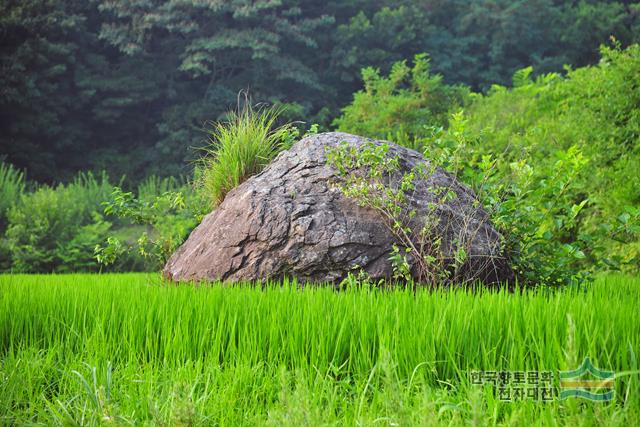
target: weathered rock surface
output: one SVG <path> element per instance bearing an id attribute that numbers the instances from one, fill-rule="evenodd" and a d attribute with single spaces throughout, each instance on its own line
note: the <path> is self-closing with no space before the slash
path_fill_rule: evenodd
<path id="1" fill-rule="evenodd" d="M 394 240 L 378 212 L 360 207 L 335 187 L 336 173 L 326 162 L 325 148 L 345 141 L 356 146 L 383 143 L 343 133 L 326 133 L 305 138 L 280 155 L 261 173 L 252 177 L 229 193 L 217 209 L 208 215 L 167 263 L 164 270 L 164 276 L 176 281 L 224 280 L 233 281 L 276 279 L 285 276 L 295 277 L 306 282 L 335 282 L 343 278 L 357 264 L 375 278 L 387 278 L 392 276 L 392 266 L 388 259 Z M 447 226 L 440 231 L 445 252 L 452 252 L 456 242 L 467 241 L 468 258 L 462 269 L 463 279 L 476 278 L 489 284 L 510 279 L 512 274 L 509 264 L 500 254 L 500 236 L 490 223 L 485 212 L 475 204 L 475 194 L 439 167 L 433 174 L 419 181 L 410 202 L 418 212 L 417 219 L 427 208 L 428 202 L 434 200 L 432 187 L 446 187 L 458 196 L 438 206 L 436 213 Z M 389 154 L 401 158 L 401 171 L 407 171 L 425 160 L 419 153 L 387 142 L 390 146 Z"/>

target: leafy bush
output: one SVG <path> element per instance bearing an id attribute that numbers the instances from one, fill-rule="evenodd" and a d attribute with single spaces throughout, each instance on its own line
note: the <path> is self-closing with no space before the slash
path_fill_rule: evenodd
<path id="1" fill-rule="evenodd" d="M 229 191 L 237 186 L 249 177 L 261 171 L 277 153 L 291 145 L 298 132 L 292 125 L 288 124 L 277 126 L 279 110 L 265 107 L 257 109 L 252 108 L 247 101 L 244 107 L 238 111 L 230 112 L 226 121 L 215 123 L 210 132 L 210 144 L 204 148 L 206 156 L 202 159 L 197 178 L 199 189 L 210 201 L 211 208 L 217 206 Z"/>
<path id="2" fill-rule="evenodd" d="M 382 120 L 359 128 L 361 132 L 373 136 L 396 134 L 396 142 L 409 147 L 424 148 L 426 156 L 474 187 L 479 199 L 492 214 L 493 221 L 503 234 L 505 248 L 511 257 L 519 279 L 525 283 L 559 284 L 581 279 L 590 271 L 605 269 L 621 269 L 632 272 L 640 272 L 640 188 L 637 183 L 640 160 L 640 88 L 640 47 L 636 45 L 625 50 L 602 48 L 602 62 L 597 66 L 567 71 L 566 77 L 551 73 L 531 80 L 531 67 L 514 74 L 512 89 L 496 86 L 485 96 L 474 94 L 466 112 L 453 113 L 446 127 L 421 125 L 411 109 L 420 93 L 418 89 L 405 89 L 405 96 L 392 99 L 399 104 L 393 110 L 408 113 L 396 115 L 393 122 Z M 355 122 L 356 99 L 351 106 L 346 108 L 338 124 Z M 370 92 L 369 105 L 382 105 L 389 96 L 384 92 Z M 413 128 L 413 134 L 397 130 Z"/>
<path id="3" fill-rule="evenodd" d="M 409 67 L 405 61 L 395 63 L 388 77 L 382 77 L 377 69 L 367 68 L 362 71 L 365 89 L 356 93 L 351 104 L 343 109 L 343 115 L 335 120 L 334 124 L 338 130 L 374 138 L 398 140 L 408 143 L 411 148 L 420 149 L 410 142 L 423 133 L 425 126 L 446 126 L 450 112 L 464 104 L 468 97 L 469 90 L 464 87 L 445 85 L 439 75 L 431 76 L 429 60 L 425 54 L 415 56 L 413 67 Z"/>
<path id="4" fill-rule="evenodd" d="M 16 199 L 7 212 L 8 227 L 4 238 L 0 240 L 0 271 L 10 271 L 34 273 L 92 271 L 104 270 L 115 271 L 148 271 L 157 270 L 172 251 L 179 245 L 201 217 L 205 203 L 191 190 L 191 186 L 174 178 L 161 178 L 150 176 L 138 185 L 136 196 L 111 185 L 104 174 L 97 179 L 92 174 L 81 174 L 71 183 L 54 187 L 40 186 L 31 192 L 26 192 L 23 177 L 9 167 L 1 170 L 3 177 L 18 177 L 19 179 L 4 179 L 2 192 L 14 195 Z M 13 187 L 20 188 L 14 191 L 4 190 Z"/>
<path id="5" fill-rule="evenodd" d="M 567 284 L 585 279 L 593 264 L 585 255 L 584 235 L 578 233 L 579 221 L 586 203 L 577 190 L 575 177 L 582 172 L 586 164 L 584 156 L 574 147 L 565 150 L 557 150 L 553 155 L 553 167 L 548 170 L 544 179 L 538 179 L 531 164 L 524 160 L 501 165 L 500 159 L 484 152 L 483 141 L 468 139 L 466 128 L 467 124 L 461 113 L 453 116 L 449 131 L 445 132 L 441 129 L 432 129 L 432 135 L 423 139 L 428 148 L 424 154 L 474 188 L 478 198 L 490 215 L 493 222 L 503 235 L 503 251 L 511 260 L 514 271 L 520 283 L 526 285 L 544 284 L 549 285 Z"/>
<path id="6" fill-rule="evenodd" d="M 496 166 L 500 173 L 508 177 L 513 164 L 525 159 L 529 167 L 532 194 L 539 194 L 540 189 L 532 190 L 536 186 L 548 187 L 548 201 L 554 198 L 554 180 L 565 187 L 560 197 L 583 206 L 573 225 L 556 230 L 559 242 L 565 242 L 569 233 L 582 244 L 589 265 L 601 269 L 614 268 L 636 273 L 640 271 L 640 242 L 638 238 L 640 227 L 640 188 L 638 181 L 640 166 L 640 82 L 640 46 L 634 45 L 625 50 L 617 48 L 601 48 L 602 58 L 599 65 L 567 71 L 566 78 L 554 73 L 541 76 L 534 80 L 530 78 L 531 68 L 515 73 L 513 89 L 495 86 L 487 96 L 478 96 L 465 115 L 465 139 L 477 142 L 469 148 L 475 153 L 492 154 L 498 160 Z M 558 170 L 558 159 L 565 165 L 579 158 L 582 163 L 579 169 L 568 173 Z M 531 208 L 542 213 L 547 209 L 541 200 L 529 199 Z"/>
<path id="7" fill-rule="evenodd" d="M 429 176 L 438 165 L 462 178 L 474 187 L 477 195 L 503 236 L 501 252 L 510 258 L 519 283 L 525 285 L 547 284 L 552 285 L 566 284 L 585 279 L 591 262 L 585 253 L 586 234 L 578 233 L 579 217 L 587 201 L 576 201 L 576 176 L 582 172 L 587 160 L 575 148 L 555 152 L 554 167 L 544 180 L 535 180 L 532 167 L 524 161 L 510 163 L 508 174 L 496 167 L 496 162 L 492 156 L 473 151 L 464 136 L 465 124 L 461 115 L 454 115 L 450 132 L 446 133 L 441 129 L 434 129 L 432 137 L 421 140 L 430 147 L 426 154 L 432 161 L 398 176 L 398 158 L 387 156 L 387 145 L 367 147 L 357 150 L 346 143 L 328 152 L 328 163 L 337 169 L 339 178 L 338 187 L 347 197 L 379 212 L 383 221 L 394 237 L 396 245 L 389 258 L 394 266 L 395 278 L 411 283 L 411 276 L 407 257 L 411 257 L 419 283 L 431 285 L 464 284 L 457 272 L 464 271 L 468 250 L 463 240 L 457 241 L 452 253 L 445 253 L 437 232 L 438 228 L 448 228 L 435 214 L 436 206 L 447 202 L 454 194 L 435 188 L 432 209 L 419 218 L 407 197 L 415 188 L 415 178 Z M 418 231 L 410 224 L 418 224 Z M 356 168 L 363 170 L 354 174 Z"/>
<path id="8" fill-rule="evenodd" d="M 107 200 L 112 188 L 105 174 L 98 179 L 90 174 L 81 174 L 74 181 L 67 185 L 60 184 L 56 187 L 42 186 L 31 193 L 22 194 L 18 202 L 9 209 L 6 235 L 8 247 L 11 253 L 11 267 L 14 271 L 25 272 L 51 272 L 96 271 L 98 267 L 93 256 L 93 249 L 97 243 L 105 239 L 112 226 L 99 212 L 101 203 Z"/>

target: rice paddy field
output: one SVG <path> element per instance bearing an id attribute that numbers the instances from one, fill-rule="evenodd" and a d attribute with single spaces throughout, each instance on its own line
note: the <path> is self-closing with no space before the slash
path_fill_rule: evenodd
<path id="1" fill-rule="evenodd" d="M 386 290 L 355 288 L 342 291 L 284 283 L 262 287 L 213 285 L 200 287 L 165 285 L 158 275 L 117 274 L 112 275 L 0 276 L 0 425 L 249 425 L 300 426 L 513 425 L 640 426 L 640 377 L 637 372 L 640 347 L 640 279 L 621 276 L 605 276 L 584 287 L 520 292 L 447 290 Z M 559 372 L 577 369 L 587 356 L 598 369 L 615 372 L 613 401 L 604 402 L 573 397 L 559 399 Z M 507 399 L 491 377 L 507 371 L 512 381 L 504 388 L 513 393 L 521 384 L 526 394 Z M 552 372 L 548 385 L 529 381 L 534 373 Z M 544 400 L 529 391 L 539 387 L 552 391 Z"/>

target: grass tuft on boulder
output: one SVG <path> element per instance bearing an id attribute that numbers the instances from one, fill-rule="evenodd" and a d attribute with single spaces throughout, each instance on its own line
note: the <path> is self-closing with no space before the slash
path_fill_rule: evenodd
<path id="1" fill-rule="evenodd" d="M 261 107 L 255 108 L 245 102 L 245 106 L 229 113 L 227 120 L 215 123 L 209 131 L 209 144 L 203 148 L 205 155 L 201 160 L 197 182 L 199 188 L 206 196 L 212 208 L 217 207 L 229 191 L 243 182 L 249 177 L 259 172 L 281 151 L 289 147 L 297 135 L 297 129 L 291 124 L 278 125 L 278 119 L 282 111 L 274 107 Z"/>

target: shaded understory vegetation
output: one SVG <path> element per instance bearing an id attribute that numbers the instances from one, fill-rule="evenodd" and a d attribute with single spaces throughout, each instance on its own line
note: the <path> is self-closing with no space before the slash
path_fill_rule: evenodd
<path id="1" fill-rule="evenodd" d="M 622 276 L 606 276 L 584 287 L 573 287 L 551 292 L 539 290 L 522 292 L 445 290 L 369 289 L 357 286 L 339 292 L 321 287 L 298 288 L 294 283 L 269 284 L 263 289 L 247 286 L 165 286 L 156 274 L 118 275 L 0 276 L 0 423 L 158 425 L 458 425 L 470 421 L 477 425 L 637 425 L 640 421 L 640 388 L 637 374 L 640 324 L 635 320 L 640 293 L 640 281 Z M 558 371 L 577 368 L 586 356 L 602 369 L 616 371 L 614 402 L 589 402 L 580 399 L 503 402 L 491 387 L 471 385 L 470 371 L 551 371 L 555 377 L 552 387 L 557 390 Z"/>

